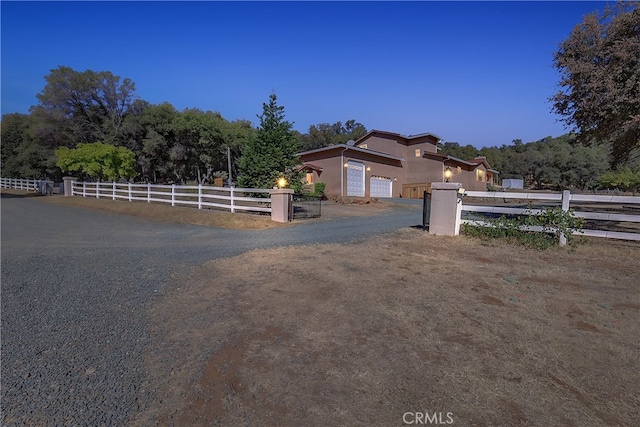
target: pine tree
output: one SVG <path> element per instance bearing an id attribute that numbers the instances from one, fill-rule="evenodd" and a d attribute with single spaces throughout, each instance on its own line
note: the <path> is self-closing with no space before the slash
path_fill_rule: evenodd
<path id="1" fill-rule="evenodd" d="M 300 144 L 292 128 L 293 124 L 285 120 L 284 107 L 277 105 L 277 95 L 272 93 L 269 97 L 269 103 L 263 103 L 263 114 L 258 116 L 260 124 L 255 136 L 245 146 L 239 162 L 239 171 L 238 184 L 244 188 L 271 188 L 275 186 L 278 179 L 282 177 L 286 178 L 291 188 L 298 189 L 301 185 L 301 173 L 297 167 L 300 162 L 296 155 L 300 149 Z"/>

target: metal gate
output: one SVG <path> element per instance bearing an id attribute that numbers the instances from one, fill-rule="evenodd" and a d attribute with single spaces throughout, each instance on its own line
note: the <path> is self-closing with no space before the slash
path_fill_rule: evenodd
<path id="1" fill-rule="evenodd" d="M 290 220 L 297 219 L 302 219 L 317 218 L 321 216 L 321 207 L 322 197 L 314 196 L 309 196 L 298 194 L 293 194 L 290 213 Z"/>
<path id="2" fill-rule="evenodd" d="M 424 191 L 423 195 L 423 199 L 422 224 L 423 230 L 427 230 L 429 227 L 430 218 L 431 202 L 431 193 Z"/>

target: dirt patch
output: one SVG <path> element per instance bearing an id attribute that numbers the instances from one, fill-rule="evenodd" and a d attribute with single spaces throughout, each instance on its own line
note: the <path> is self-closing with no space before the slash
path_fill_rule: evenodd
<path id="1" fill-rule="evenodd" d="M 149 311 L 158 342 L 157 351 L 146 358 L 158 398 L 156 406 L 140 414 L 134 425 L 281 425 L 403 425 L 403 413 L 412 412 L 452 414 L 455 425 L 634 425 L 640 406 L 638 351 L 640 316 L 636 307 L 640 290 L 640 245 L 589 244 L 572 253 L 560 249 L 542 253 L 513 246 L 487 246 L 473 239 L 434 237 L 420 231 L 408 229 L 360 244 L 316 245 L 255 251 L 233 258 L 206 263 L 194 269 L 188 277 L 175 277 L 176 287 Z"/>
<path id="2" fill-rule="evenodd" d="M 65 197 L 60 195 L 42 196 L 37 193 L 13 189 L 2 189 L 1 196 L 7 198 L 37 197 L 39 201 L 81 208 L 132 216 L 149 220 L 171 223 L 181 223 L 235 229 L 264 229 L 294 226 L 313 221 L 322 221 L 330 219 L 377 214 L 387 212 L 392 209 L 418 209 L 411 205 L 399 205 L 389 201 L 377 200 L 358 203 L 354 201 L 347 203 L 343 201 L 327 200 L 322 202 L 322 218 L 306 220 L 298 220 L 287 223 L 279 223 L 271 220 L 270 215 L 253 213 L 232 213 L 222 210 L 189 208 L 158 203 L 130 202 L 103 198 L 99 199 L 88 197 Z"/>

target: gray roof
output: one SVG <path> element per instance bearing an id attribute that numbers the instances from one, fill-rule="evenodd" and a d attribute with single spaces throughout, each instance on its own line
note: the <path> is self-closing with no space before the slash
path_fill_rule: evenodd
<path id="1" fill-rule="evenodd" d="M 399 157 L 377 151 L 373 150 L 360 148 L 356 146 L 349 146 L 345 144 L 337 144 L 321 148 L 298 153 L 297 152 L 297 156 L 316 153 L 338 149 L 342 149 L 345 151 L 350 150 L 358 152 L 370 154 L 381 157 L 393 160 L 403 161 L 406 159 Z"/>

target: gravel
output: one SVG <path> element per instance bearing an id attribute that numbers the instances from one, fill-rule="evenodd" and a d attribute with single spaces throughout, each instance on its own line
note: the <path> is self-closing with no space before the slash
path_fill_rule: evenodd
<path id="1" fill-rule="evenodd" d="M 2 426 L 42 425 L 59 426 L 112 426 L 127 425 L 136 413 L 144 410 L 155 398 L 154 390 L 150 390 L 144 356 L 151 348 L 153 340 L 147 322 L 147 309 L 170 287 L 175 286 L 180 273 L 207 260 L 236 255 L 255 248 L 321 243 L 361 241 L 372 235 L 420 223 L 420 210 L 400 209 L 374 216 L 348 218 L 262 231 L 236 231 L 186 225 L 171 225 L 40 202 L 36 199 L 2 197 L 1 250 L 1 370 Z"/>

